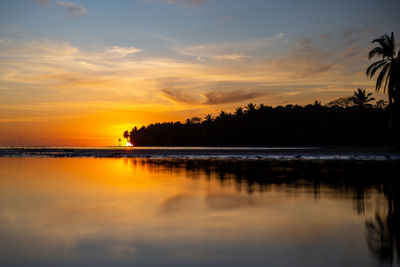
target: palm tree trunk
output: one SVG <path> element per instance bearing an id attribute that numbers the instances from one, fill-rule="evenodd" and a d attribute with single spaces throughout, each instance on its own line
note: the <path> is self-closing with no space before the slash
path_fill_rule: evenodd
<path id="1" fill-rule="evenodd" d="M 396 151 L 400 151 L 400 103 L 396 103 L 392 105 L 391 106 L 389 125 L 389 132 L 392 136 L 394 141 L 393 150 Z"/>

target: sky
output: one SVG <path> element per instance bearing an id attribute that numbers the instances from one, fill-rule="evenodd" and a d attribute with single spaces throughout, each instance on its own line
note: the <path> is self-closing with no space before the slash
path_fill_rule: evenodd
<path id="1" fill-rule="evenodd" d="M 366 77 L 365 70 L 373 61 L 368 60 L 368 51 L 374 47 L 370 42 L 383 34 L 394 32 L 395 37 L 400 36 L 399 0 L 262 0 L 72 0 L 1 0 L 0 5 L 0 146 L 48 145 L 53 146 L 116 146 L 123 131 L 156 122 L 181 121 L 193 116 L 204 117 L 207 113 L 215 115 L 221 110 L 232 111 L 237 107 L 252 103 L 274 106 L 290 104 L 304 105 L 318 100 L 325 104 L 337 98 L 350 95 L 358 88 L 364 88 L 378 99 L 387 99 L 383 93 L 374 94 L 374 81 Z"/>

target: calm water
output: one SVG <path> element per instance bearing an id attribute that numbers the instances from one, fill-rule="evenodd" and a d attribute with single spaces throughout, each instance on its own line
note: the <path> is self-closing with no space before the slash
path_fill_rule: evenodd
<path id="1" fill-rule="evenodd" d="M 250 161 L 183 161 L 110 158 L 10 158 L 0 158 L 0 266 L 245 266 L 360 266 L 397 265 L 399 237 L 399 165 L 392 162 L 308 162 Z"/>

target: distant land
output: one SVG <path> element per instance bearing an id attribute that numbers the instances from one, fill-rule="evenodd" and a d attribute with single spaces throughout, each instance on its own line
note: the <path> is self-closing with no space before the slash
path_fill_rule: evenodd
<path id="1" fill-rule="evenodd" d="M 208 114 L 203 118 L 194 117 L 186 120 L 186 122 L 171 122 L 157 123 L 127 131 L 122 135 L 135 146 L 351 146 L 355 147 L 382 146 L 390 146 L 392 142 L 388 129 L 389 112 L 383 101 L 374 105 L 368 104 L 359 105 L 347 104 L 342 98 L 332 102 L 328 106 L 323 106 L 317 101 L 313 104 L 303 106 L 291 105 L 272 107 L 261 104 L 257 105 L 251 103 L 244 107 L 238 107 L 234 113 L 222 111 L 215 118 Z"/>

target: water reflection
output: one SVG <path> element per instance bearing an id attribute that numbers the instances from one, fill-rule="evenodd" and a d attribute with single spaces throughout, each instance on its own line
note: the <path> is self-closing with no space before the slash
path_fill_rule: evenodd
<path id="1" fill-rule="evenodd" d="M 365 223 L 367 244 L 370 252 L 380 263 L 392 265 L 395 258 L 400 258 L 400 185 L 400 170 L 399 162 L 379 162 L 361 161 L 357 162 L 345 161 L 324 161 L 318 162 L 296 161 L 261 161 L 214 161 L 190 160 L 186 161 L 164 160 L 148 160 L 146 164 L 166 166 L 172 172 L 177 169 L 185 168 L 189 175 L 194 179 L 200 171 L 204 172 L 208 179 L 212 178 L 217 179 L 223 184 L 228 181 L 234 180 L 239 192 L 245 185 L 247 193 L 251 194 L 256 190 L 260 192 L 269 191 L 272 185 L 284 185 L 302 189 L 314 194 L 317 200 L 321 195 L 321 184 L 335 189 L 339 197 L 346 197 L 349 193 L 353 195 L 355 212 L 360 215 L 365 214 L 365 199 L 370 199 L 372 190 L 383 193 L 386 201 L 378 206 L 373 219 L 367 219 Z M 229 204 L 234 204 L 235 200 L 229 200 Z M 133 164 L 137 165 L 137 160 L 133 159 Z"/>
<path id="2" fill-rule="evenodd" d="M 390 162 L 321 162 L 233 161 L 102 159 L 78 158 L 71 159 L 55 158 L 0 158 L 0 266 L 189 266 L 219 265 L 240 266 L 246 265 L 257 266 L 373 266 L 380 263 L 397 264 L 399 237 L 398 231 L 399 219 L 399 170 L 397 164 Z"/>
<path id="3" fill-rule="evenodd" d="M 387 203 L 382 210 L 377 211 L 374 219 L 367 220 L 365 225 L 367 230 L 367 239 L 368 247 L 372 254 L 374 256 L 382 263 L 387 263 L 392 264 L 395 258 L 399 259 L 400 253 L 400 197 L 399 166 L 397 165 L 392 176 L 383 180 L 382 189 L 386 197 Z"/>

